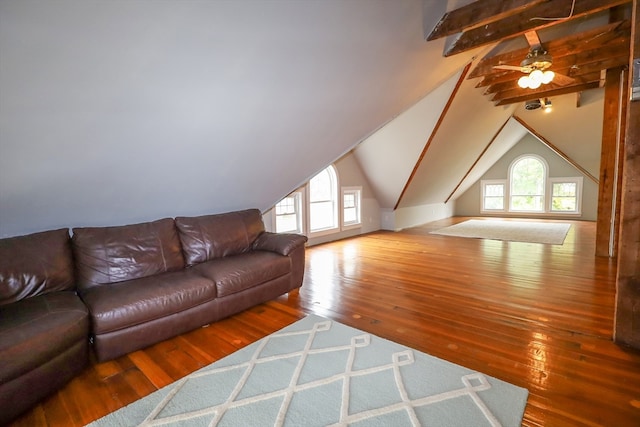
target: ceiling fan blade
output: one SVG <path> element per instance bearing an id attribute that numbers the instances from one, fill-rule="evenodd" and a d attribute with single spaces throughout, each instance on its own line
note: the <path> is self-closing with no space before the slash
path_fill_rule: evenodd
<path id="1" fill-rule="evenodd" d="M 497 65 L 493 66 L 493 69 L 502 70 L 522 71 L 523 70 L 521 66 L 503 65 Z"/>
<path id="2" fill-rule="evenodd" d="M 554 80 L 553 78 L 553 83 L 557 84 L 561 86 L 564 86 L 572 84 L 575 82 L 575 79 L 571 77 L 567 76 L 563 74 L 555 73 Z"/>

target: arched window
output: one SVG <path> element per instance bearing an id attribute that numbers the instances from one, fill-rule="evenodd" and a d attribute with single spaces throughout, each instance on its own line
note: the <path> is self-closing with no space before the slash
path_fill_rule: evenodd
<path id="1" fill-rule="evenodd" d="M 315 232 L 333 229 L 338 227 L 338 182 L 336 172 L 334 167 L 331 165 L 312 178 L 309 182 L 309 228 L 310 232 Z"/>
<path id="2" fill-rule="evenodd" d="M 542 158 L 532 155 L 526 155 L 518 158 L 513 162 L 510 168 L 510 178 L 509 182 L 510 190 L 510 211 L 519 212 L 545 212 L 545 193 L 547 170 L 546 162 Z"/>

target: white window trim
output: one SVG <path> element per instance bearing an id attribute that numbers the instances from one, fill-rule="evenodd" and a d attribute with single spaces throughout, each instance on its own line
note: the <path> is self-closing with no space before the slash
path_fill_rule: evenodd
<path id="1" fill-rule="evenodd" d="M 583 177 L 554 177 L 548 179 L 548 192 L 549 196 L 547 204 L 548 213 L 551 213 L 555 215 L 559 215 L 578 216 L 582 214 L 581 206 L 582 202 Z M 553 183 L 576 183 L 576 211 L 556 211 L 552 210 L 553 192 Z"/>
<path id="2" fill-rule="evenodd" d="M 481 209 L 480 209 L 482 213 L 502 213 L 506 212 L 506 205 L 509 199 L 509 186 L 507 180 L 503 179 L 491 179 L 487 180 L 481 180 Z M 499 184 L 503 185 L 504 190 L 503 195 L 503 205 L 502 209 L 485 209 L 485 185 L 495 185 Z"/>
<path id="3" fill-rule="evenodd" d="M 278 204 L 287 197 L 293 196 L 296 200 L 296 219 L 298 230 L 296 231 L 288 231 L 284 233 L 293 233 L 304 234 L 305 226 L 303 219 L 304 218 L 305 204 L 304 192 L 303 189 L 299 189 L 292 192 L 284 198 L 279 201 Z M 276 232 L 278 232 L 277 227 L 277 221 L 276 206 L 274 206 L 272 212 L 272 229 Z"/>
<path id="4" fill-rule="evenodd" d="M 362 186 L 353 186 L 351 187 L 342 187 L 341 192 L 341 196 L 340 200 L 341 206 L 341 216 L 340 221 L 342 230 L 347 230 L 362 227 Z M 344 212 L 345 208 L 343 204 L 344 202 L 344 196 L 347 194 L 355 194 L 356 198 L 357 221 L 345 222 L 344 219 Z"/>

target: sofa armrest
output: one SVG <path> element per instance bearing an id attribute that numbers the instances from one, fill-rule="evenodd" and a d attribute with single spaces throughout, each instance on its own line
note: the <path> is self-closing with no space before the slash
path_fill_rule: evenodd
<path id="1" fill-rule="evenodd" d="M 274 252 L 287 256 L 294 250 L 307 242 L 308 238 L 305 235 L 281 233 L 264 232 L 254 241 L 253 250 L 262 250 Z"/>

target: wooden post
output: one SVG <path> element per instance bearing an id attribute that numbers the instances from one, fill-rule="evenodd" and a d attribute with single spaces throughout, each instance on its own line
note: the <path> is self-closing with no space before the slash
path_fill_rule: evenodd
<path id="1" fill-rule="evenodd" d="M 628 101 L 627 120 L 627 127 L 625 145 L 620 233 L 618 261 L 616 306 L 614 336 L 616 343 L 627 345 L 640 349 L 640 124 L 640 101 Z M 630 64 L 633 64 L 634 58 L 640 58 L 640 21 L 639 0 L 634 0 L 633 5 Z"/>
<path id="2" fill-rule="evenodd" d="M 596 237 L 596 256 L 616 257 L 617 253 L 623 160 L 624 137 L 626 126 L 626 113 L 628 93 L 627 89 L 628 81 L 628 71 L 622 68 L 608 69 L 606 73 L 601 156 Z"/>

